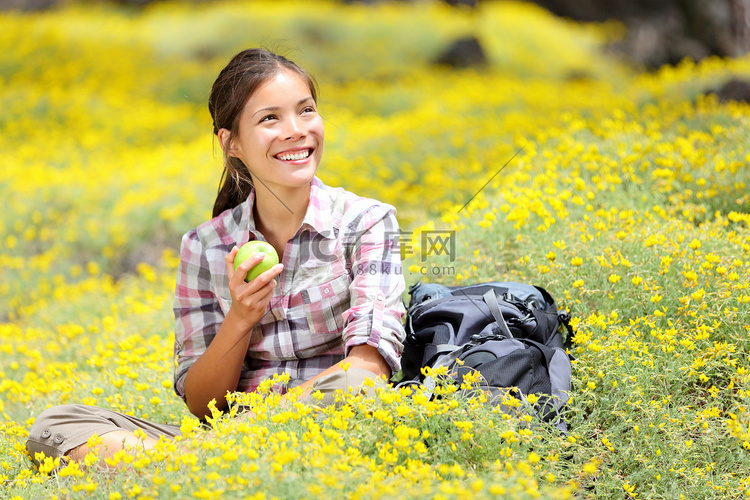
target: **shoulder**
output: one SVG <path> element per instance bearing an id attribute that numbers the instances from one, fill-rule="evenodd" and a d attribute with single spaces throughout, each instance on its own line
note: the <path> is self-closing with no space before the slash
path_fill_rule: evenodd
<path id="1" fill-rule="evenodd" d="M 396 222 L 396 207 L 378 200 L 358 195 L 341 187 L 331 187 L 319 182 L 317 186 L 321 197 L 325 197 L 328 201 L 332 220 L 334 227 L 355 229 L 374 224 L 381 220 L 386 219 Z"/>
<path id="2" fill-rule="evenodd" d="M 226 210 L 215 217 L 201 224 L 194 229 L 186 233 L 183 237 L 183 245 L 199 246 L 205 248 L 219 246 L 234 245 L 237 240 L 238 233 L 241 229 L 242 220 L 245 209 L 246 201 L 236 207 Z"/>

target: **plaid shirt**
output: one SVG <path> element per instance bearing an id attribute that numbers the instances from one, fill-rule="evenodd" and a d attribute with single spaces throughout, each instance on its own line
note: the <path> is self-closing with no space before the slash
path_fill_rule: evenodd
<path id="1" fill-rule="evenodd" d="M 261 381 L 273 374 L 289 373 L 292 379 L 309 379 L 343 359 L 353 346 L 365 344 L 375 346 L 394 372 L 399 370 L 404 333 L 402 322 L 405 311 L 401 296 L 405 289 L 401 266 L 398 238 L 399 230 L 394 207 L 354 195 L 340 188 L 327 187 L 316 176 L 311 184 L 310 201 L 301 227 L 287 245 L 283 257 L 284 270 L 276 279 L 277 283 L 265 315 L 250 333 L 251 339 L 243 365 L 237 391 L 254 391 Z M 176 363 L 174 389 L 184 399 L 184 380 L 190 366 L 202 355 L 217 333 L 232 303 L 224 256 L 236 245 L 240 246 L 250 239 L 265 239 L 255 228 L 252 211 L 255 195 L 254 189 L 245 202 L 203 224 L 183 236 L 174 303 Z"/>

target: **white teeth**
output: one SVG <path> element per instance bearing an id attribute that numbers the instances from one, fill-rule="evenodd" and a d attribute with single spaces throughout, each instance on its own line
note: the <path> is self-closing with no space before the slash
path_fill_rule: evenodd
<path id="1" fill-rule="evenodd" d="M 276 156 L 281 160 L 286 161 L 300 160 L 308 157 L 310 153 L 310 149 L 306 149 L 296 153 L 284 154 L 280 154 Z"/>

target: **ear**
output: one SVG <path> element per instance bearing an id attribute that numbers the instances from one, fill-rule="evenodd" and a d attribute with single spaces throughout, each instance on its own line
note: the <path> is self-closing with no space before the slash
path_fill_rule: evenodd
<path id="1" fill-rule="evenodd" d="M 231 132 L 227 129 L 223 128 L 219 130 L 217 135 L 222 149 L 228 156 L 239 157 L 237 153 L 238 149 L 234 141 L 230 140 Z"/>

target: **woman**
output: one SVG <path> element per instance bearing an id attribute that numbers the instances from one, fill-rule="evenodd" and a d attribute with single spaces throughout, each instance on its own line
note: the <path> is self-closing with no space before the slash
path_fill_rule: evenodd
<path id="1" fill-rule="evenodd" d="M 404 334 L 402 326 L 404 279 L 395 270 L 401 269 L 395 208 L 324 184 L 315 175 L 323 154 L 324 124 L 317 110 L 317 93 L 312 78 L 293 62 L 262 49 L 250 49 L 237 54 L 216 78 L 209 99 L 209 109 L 224 156 L 223 183 L 214 206 L 214 218 L 183 236 L 175 296 L 175 391 L 199 419 L 209 415 L 208 403 L 214 398 L 219 409 L 226 408 L 226 391 L 254 391 L 263 379 L 287 372 L 308 402 L 314 390 L 324 393 L 323 404 L 331 404 L 334 391 L 360 385 L 367 377 L 379 381 L 398 370 Z M 88 453 L 87 440 L 93 433 L 101 436 L 100 458 L 106 458 L 126 446 L 153 446 L 162 434 L 170 438 L 179 434 L 178 426 L 155 424 L 100 408 L 81 405 L 62 405 L 43 411 L 33 425 L 26 445 L 30 455 L 67 456 L 79 461 Z M 265 240 L 275 248 L 281 262 L 247 283 L 245 274 L 265 256 L 256 254 L 234 269 L 234 258 L 240 245 L 254 239 Z M 148 437 L 140 443 L 133 433 L 141 428 Z M 341 360 L 349 367 L 344 373 Z"/>

